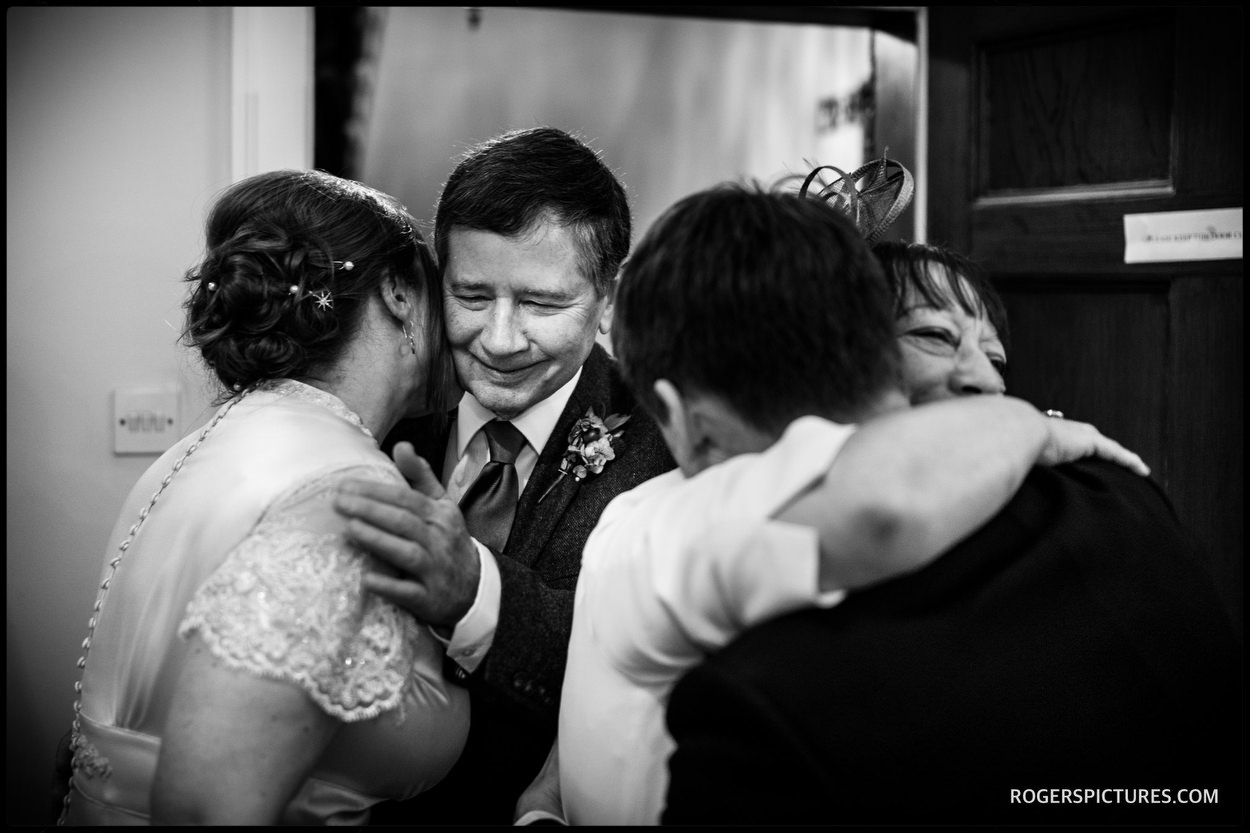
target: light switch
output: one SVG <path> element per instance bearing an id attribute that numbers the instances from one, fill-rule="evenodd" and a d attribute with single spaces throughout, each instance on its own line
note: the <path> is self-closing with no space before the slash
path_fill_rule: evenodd
<path id="1" fill-rule="evenodd" d="M 178 409 L 179 396 L 177 386 L 162 387 L 122 388 L 114 391 L 113 425 L 114 429 L 114 454 L 162 454 L 181 437 Z"/>

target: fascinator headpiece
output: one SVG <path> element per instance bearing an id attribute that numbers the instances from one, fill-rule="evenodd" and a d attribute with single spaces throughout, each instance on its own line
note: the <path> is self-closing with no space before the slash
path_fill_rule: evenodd
<path id="1" fill-rule="evenodd" d="M 899 162 L 889 158 L 887 148 L 887 155 L 867 163 L 848 174 L 833 165 L 818 166 L 806 175 L 799 190 L 799 195 L 825 200 L 851 218 L 868 243 L 875 243 L 884 232 L 910 204 L 914 191 L 914 181 L 911 172 Z"/>

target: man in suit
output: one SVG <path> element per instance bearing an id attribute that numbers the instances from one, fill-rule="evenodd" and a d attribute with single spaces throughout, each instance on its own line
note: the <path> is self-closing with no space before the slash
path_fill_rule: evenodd
<path id="1" fill-rule="evenodd" d="M 595 339 L 610 326 L 615 275 L 630 246 L 630 211 L 623 186 L 592 149 L 564 131 L 544 127 L 507 133 L 470 150 L 449 176 L 436 210 L 434 243 L 444 274 L 444 311 L 452 361 L 466 394 L 449 419 L 406 420 L 384 442 L 411 479 L 438 493 L 437 500 L 419 491 L 364 490 L 339 496 L 339 510 L 366 523 L 354 526 L 360 544 L 400 569 L 400 578 L 371 577 L 372 587 L 438 629 L 447 638 L 448 674 L 471 689 L 471 728 L 464 754 L 445 782 L 411 801 L 377 808 L 374 823 L 511 823 L 516 799 L 543 761 L 553 736 L 582 547 L 603 508 L 615 495 L 675 467 L 660 434 L 623 386 L 613 361 Z M 428 539 L 434 520 L 439 540 Z"/>
<path id="2" fill-rule="evenodd" d="M 1114 464 L 1091 460 L 1032 470 L 1004 509 L 926 568 L 849 595 L 837 606 L 792 613 L 756 626 L 683 676 L 667 701 L 667 729 L 673 741 L 664 824 L 1213 824 L 1241 819 L 1241 639 L 1225 615 L 1202 555 L 1157 484 Z M 783 249 L 759 246 L 759 261 L 774 276 L 820 257 L 820 251 L 792 238 Z M 662 269 L 666 250 L 660 246 L 655 264 L 630 263 L 685 283 L 697 268 Z M 861 341 L 867 317 L 844 320 L 840 340 Z M 625 285 L 618 296 L 618 323 L 632 319 Z M 635 377 L 629 346 L 617 344 L 617 353 Z M 728 243 L 712 235 L 702 241 L 708 252 Z M 652 288 L 651 303 L 672 309 Z M 629 339 L 629 326 L 620 326 L 615 336 Z M 716 228 L 734 229 L 726 217 Z"/>

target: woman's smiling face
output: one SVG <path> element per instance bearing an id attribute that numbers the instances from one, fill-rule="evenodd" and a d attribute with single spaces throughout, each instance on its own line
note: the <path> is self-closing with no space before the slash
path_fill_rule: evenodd
<path id="1" fill-rule="evenodd" d="M 1005 392 L 1006 353 L 995 328 L 988 319 L 983 308 L 972 314 L 965 310 L 951 291 L 945 292 L 946 304 L 936 308 L 914 289 L 909 287 L 896 327 L 902 359 L 903 386 L 912 404 L 977 394 L 1001 394 Z M 933 273 L 933 278 L 941 284 L 950 279 Z M 971 289 L 964 283 L 965 294 L 975 297 Z"/>

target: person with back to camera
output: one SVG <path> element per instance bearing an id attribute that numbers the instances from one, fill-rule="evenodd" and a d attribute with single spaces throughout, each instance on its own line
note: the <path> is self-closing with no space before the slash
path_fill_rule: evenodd
<path id="1" fill-rule="evenodd" d="M 925 568 L 850 595 L 836 608 L 792 613 L 753 628 L 683 677 L 672 691 L 665 723 L 675 743 L 662 821 L 677 824 L 849 824 L 1228 823 L 1241 817 L 1240 640 L 1224 613 L 1199 549 L 1157 484 L 1096 459 L 1033 469 L 1004 510 Z M 902 363 L 902 392 L 913 403 L 939 403 L 1004 391 L 1007 321 L 997 294 L 971 262 L 946 248 L 881 242 L 873 248 L 890 282 Z"/>
<path id="2" fill-rule="evenodd" d="M 613 343 L 627 381 L 658 422 L 680 468 L 621 495 L 605 510 L 586 547 L 576 598 L 557 744 L 518 810 L 522 822 L 548 818 L 573 824 L 655 824 L 661 819 L 670 741 L 662 723 L 669 690 L 683 671 L 730 641 L 744 627 L 798 607 L 834 607 L 852 590 L 919 568 L 1001 508 L 1034 462 L 1055 464 L 1090 454 L 1104 455 L 1145 474 L 1141 460 L 1087 425 L 1048 420 L 1029 404 L 1002 396 L 910 410 L 897 385 L 898 358 L 888 285 L 856 227 L 830 206 L 793 195 L 776 195 L 729 184 L 681 200 L 657 221 L 625 264 L 619 281 Z"/>
<path id="3" fill-rule="evenodd" d="M 379 799 L 409 797 L 440 780 L 459 756 L 468 728 L 468 697 L 442 679 L 442 646 L 423 624 L 363 587 L 366 573 L 385 568 L 349 542 L 330 498 L 337 483 L 348 477 L 403 485 L 403 477 L 377 444 L 401 417 L 443 411 L 458 393 L 444 346 L 438 270 L 410 215 L 392 198 L 366 186 L 316 171 L 274 171 L 236 182 L 219 197 L 207 220 L 205 258 L 188 273 L 185 334 L 227 392 L 212 421 L 176 444 L 149 468 L 123 503 L 89 630 L 72 736 L 73 776 L 63 821 L 69 824 L 362 824 Z"/>
<path id="4" fill-rule="evenodd" d="M 675 466 L 656 427 L 627 391 L 611 358 L 595 339 L 610 328 L 616 272 L 630 245 L 630 211 L 623 186 L 594 150 L 573 135 L 548 126 L 504 133 L 469 150 L 444 185 L 436 210 L 434 244 L 444 275 L 444 309 L 454 365 L 466 393 L 441 433 L 426 420 L 403 421 L 384 442 L 417 490 L 370 484 L 345 487 L 337 502 L 357 542 L 401 571 L 399 578 L 371 577 L 370 587 L 438 628 L 446 641 L 451 675 L 471 692 L 473 719 L 465 753 L 444 783 L 413 801 L 379 807 L 375 819 L 392 823 L 509 823 L 519 794 L 541 764 L 554 735 L 576 581 L 584 542 L 603 508 L 615 495 Z"/>

